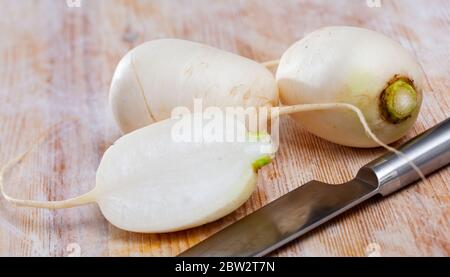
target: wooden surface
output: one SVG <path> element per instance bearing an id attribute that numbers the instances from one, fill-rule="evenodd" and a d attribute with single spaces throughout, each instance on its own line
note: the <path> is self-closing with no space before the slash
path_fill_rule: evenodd
<path id="1" fill-rule="evenodd" d="M 9 175 L 7 191 L 17 197 L 45 200 L 63 199 L 86 192 L 94 185 L 95 171 L 103 152 L 120 135 L 108 108 L 108 90 L 113 71 L 120 58 L 132 47 L 147 40 L 165 37 L 185 38 L 209 44 L 260 61 L 278 58 L 288 46 L 316 28 L 327 25 L 351 25 L 368 27 L 389 35 L 418 57 L 427 75 L 426 95 L 419 120 L 408 134 L 407 139 L 450 116 L 450 1 L 381 0 L 381 7 L 369 8 L 365 0 L 331 1 L 126 1 L 97 0 L 81 1 L 81 7 L 68 8 L 65 1 L 42 0 L 0 1 L 0 161 L 2 165 L 25 149 L 47 128 L 63 118 L 73 117 L 79 120 L 65 122 L 19 166 Z M 0 255 L 77 256 L 171 256 L 177 254 L 245 215 L 312 179 L 335 183 L 349 180 L 363 164 L 383 153 L 382 149 L 353 149 L 332 144 L 306 133 L 286 117 L 282 122 L 281 147 L 275 162 L 265 168 L 260 176 L 257 190 L 246 204 L 231 215 L 205 226 L 171 234 L 139 234 L 122 231 L 107 223 L 96 205 L 54 211 L 13 207 L 0 197 Z M 398 256 L 450 256 L 450 171 L 448 167 L 429 178 L 429 183 L 419 183 L 385 199 L 374 200 L 279 250 L 274 256 L 362 256 L 367 255 Z"/>

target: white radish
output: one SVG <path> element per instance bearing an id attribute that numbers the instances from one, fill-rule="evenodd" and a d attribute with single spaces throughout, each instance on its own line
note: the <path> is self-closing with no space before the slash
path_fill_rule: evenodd
<path id="1" fill-rule="evenodd" d="M 138 232 L 157 233 L 175 231 L 197 226 L 216 220 L 235 210 L 248 199 L 255 187 L 258 169 L 271 161 L 270 154 L 264 153 L 262 146 L 270 146 L 270 141 L 259 140 L 254 142 L 249 139 L 243 142 L 178 142 L 173 140 L 171 130 L 179 121 L 175 119 L 167 119 L 135 131 L 120 138 L 105 152 L 97 171 L 95 189 L 81 196 L 68 200 L 48 202 L 16 199 L 4 193 L 3 180 L 5 172 L 25 157 L 27 152 L 12 161 L 0 171 L 0 189 L 6 199 L 18 205 L 52 209 L 67 208 L 97 202 L 104 216 L 114 225 L 125 230 Z M 235 131 L 245 130 L 245 126 Z"/>
<path id="2" fill-rule="evenodd" d="M 114 116 L 121 130 L 126 133 L 144 126 L 170 117 L 172 111 L 175 107 L 182 106 L 193 109 L 193 98 L 202 98 L 204 106 L 231 107 L 247 107 L 278 106 L 278 90 L 275 80 L 270 71 L 260 64 L 252 60 L 202 44 L 178 39 L 161 39 L 145 43 L 133 49 L 123 57 L 118 65 L 112 80 L 110 92 L 110 105 Z"/>
<path id="3" fill-rule="evenodd" d="M 347 103 L 359 108 L 362 112 L 374 134 L 386 144 L 397 140 L 409 130 L 416 120 L 421 105 L 424 75 L 418 62 L 396 42 L 382 34 L 370 30 L 353 27 L 328 27 L 313 32 L 290 47 L 282 56 L 276 72 L 276 79 L 279 89 L 281 102 L 285 105 L 328 103 Z M 313 111 L 305 113 L 296 113 L 291 116 L 311 133 L 338 144 L 359 147 L 372 147 L 380 145 L 366 135 L 366 131 L 360 123 L 359 119 L 351 111 L 334 109 L 325 111 Z"/>

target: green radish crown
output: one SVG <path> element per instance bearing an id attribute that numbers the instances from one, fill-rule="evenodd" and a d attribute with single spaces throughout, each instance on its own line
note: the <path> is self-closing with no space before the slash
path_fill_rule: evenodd
<path id="1" fill-rule="evenodd" d="M 252 166 L 255 172 L 256 172 L 264 166 L 272 162 L 272 158 L 268 155 L 266 155 L 261 157 L 254 162 L 253 162 Z"/>
<path id="2" fill-rule="evenodd" d="M 272 161 L 272 157 L 268 154 L 262 156 L 256 160 L 252 163 L 253 170 L 257 173 L 260 169 L 266 165 L 271 163 Z M 271 139 L 270 138 L 270 134 L 264 131 L 260 132 L 248 132 L 248 138 L 251 139 L 258 141 L 261 141 L 267 138 Z"/>
<path id="3" fill-rule="evenodd" d="M 417 93 L 415 89 L 412 81 L 407 78 L 400 78 L 396 77 L 393 82 L 392 80 L 387 87 L 381 95 L 380 100 L 380 107 L 382 114 L 386 120 L 394 124 L 399 123 L 409 118 L 413 113 L 416 109 L 418 105 Z"/>

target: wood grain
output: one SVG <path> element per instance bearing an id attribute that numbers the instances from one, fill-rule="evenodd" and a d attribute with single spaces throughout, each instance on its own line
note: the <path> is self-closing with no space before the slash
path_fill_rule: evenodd
<path id="1" fill-rule="evenodd" d="M 132 47 L 147 40 L 165 37 L 185 38 L 209 44 L 260 61 L 278 58 L 288 46 L 316 28 L 328 25 L 351 25 L 367 27 L 384 33 L 394 38 L 418 57 L 427 75 L 426 95 L 419 120 L 405 139 L 412 137 L 450 116 L 450 33 L 450 1 L 412 1 L 408 0 L 382 1 L 380 8 L 368 8 L 365 0 L 331 1 L 205 1 L 118 1 L 103 0 L 81 1 L 81 7 L 68 8 L 65 1 L 40 0 L 0 1 L 0 88 L 0 164 L 4 164 L 27 147 L 47 128 L 58 121 L 66 119 L 8 178 L 7 191 L 17 197 L 46 200 L 64 199 L 87 191 L 94 186 L 95 171 L 103 152 L 120 135 L 108 108 L 108 88 L 114 69 L 120 58 Z M 260 176 L 257 190 L 248 202 L 232 214 L 213 223 L 186 231 L 169 234 L 139 234 L 122 231 L 107 223 L 96 205 L 57 211 L 17 208 L 0 198 L 0 256 L 63 256 L 79 254 L 83 256 L 173 256 L 197 243 L 220 229 L 311 179 L 337 183 L 350 179 L 363 164 L 383 153 L 382 149 L 354 149 L 331 144 L 305 132 L 286 117 L 281 125 L 281 147 L 275 162 L 265 168 Z M 384 256 L 450 256 L 450 172 L 448 168 L 431 176 L 428 183 L 419 183 L 383 200 L 373 200 L 272 254 L 278 256 L 362 256 L 377 253 Z"/>

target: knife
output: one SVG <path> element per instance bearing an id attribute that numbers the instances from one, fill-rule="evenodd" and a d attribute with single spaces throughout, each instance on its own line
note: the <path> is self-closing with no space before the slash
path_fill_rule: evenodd
<path id="1" fill-rule="evenodd" d="M 263 256 L 293 240 L 355 206 L 376 195 L 386 196 L 420 179 L 419 175 L 410 165 L 405 158 L 392 153 L 388 153 L 362 167 L 354 179 L 346 183 L 338 185 L 332 185 L 313 180 L 277 199 L 251 214 L 234 223 L 179 255 L 179 257 L 201 256 L 220 257 L 237 256 L 241 257 L 256 256 Z M 434 127 L 407 142 L 399 148 L 425 175 L 429 174 L 449 164 L 450 160 L 450 117 Z"/>

